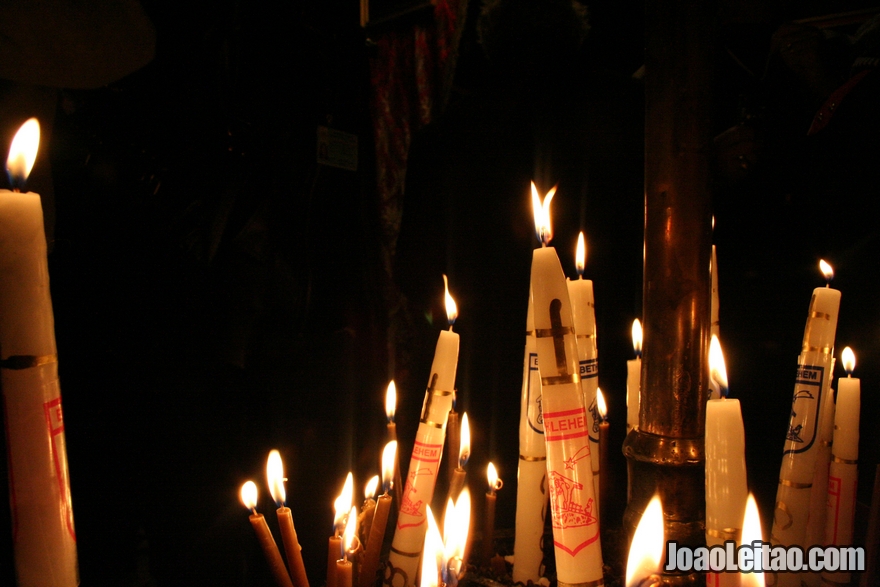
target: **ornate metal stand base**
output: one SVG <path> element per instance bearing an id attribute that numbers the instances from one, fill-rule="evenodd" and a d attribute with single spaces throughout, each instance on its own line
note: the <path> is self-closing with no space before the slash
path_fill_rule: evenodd
<path id="1" fill-rule="evenodd" d="M 655 493 L 659 493 L 663 504 L 665 528 L 665 541 L 674 540 L 683 545 L 694 546 L 705 545 L 704 438 L 688 439 L 665 437 L 634 430 L 628 434 L 623 446 L 623 452 L 627 459 L 630 484 L 628 505 L 624 517 L 624 526 L 630 536 L 634 533 L 642 514 Z M 661 585 L 678 586 L 705 585 L 705 576 L 700 573 L 683 574 L 664 574 L 661 578 Z"/>

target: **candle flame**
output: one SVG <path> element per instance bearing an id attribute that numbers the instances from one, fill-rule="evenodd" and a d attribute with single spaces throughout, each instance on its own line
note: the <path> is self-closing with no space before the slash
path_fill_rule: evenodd
<path id="1" fill-rule="evenodd" d="M 452 326 L 457 318 L 458 314 L 457 305 L 449 292 L 447 275 L 443 275 L 445 291 L 445 303 L 449 326 Z"/>
<path id="2" fill-rule="evenodd" d="M 385 399 L 385 412 L 389 423 L 393 423 L 396 411 L 397 398 L 396 385 L 393 379 L 391 380 L 387 387 Z"/>
<path id="3" fill-rule="evenodd" d="M 356 551 L 358 546 L 356 542 L 357 530 L 357 522 L 358 516 L 356 506 L 352 506 L 349 512 L 348 511 L 347 521 L 343 535 L 343 541 L 344 556 L 346 557 Z"/>
<path id="4" fill-rule="evenodd" d="M 334 526 L 339 530 L 345 522 L 345 518 L 352 504 L 353 498 L 353 475 L 350 471 L 347 476 L 341 493 L 336 499 L 334 503 L 335 514 L 334 521 Z"/>
<path id="5" fill-rule="evenodd" d="M 550 204 L 558 186 L 554 186 L 545 196 L 542 202 L 535 183 L 531 181 L 531 193 L 536 234 L 542 245 L 547 245 L 552 239 L 552 228 L 550 212 Z"/>
<path id="6" fill-rule="evenodd" d="M 641 356 L 643 337 L 642 327 L 639 319 L 635 319 L 632 326 L 632 334 L 633 346 L 635 354 L 639 357 Z"/>
<path id="7" fill-rule="evenodd" d="M 383 488 L 386 493 L 393 487 L 394 470 L 396 461 L 396 457 L 398 445 L 398 441 L 390 441 L 384 447 L 382 457 L 382 476 Z"/>
<path id="8" fill-rule="evenodd" d="M 578 235 L 578 239 L 576 247 L 576 267 L 578 275 L 582 277 L 584 272 L 586 260 L 586 247 L 584 234 L 582 230 Z"/>
<path id="9" fill-rule="evenodd" d="M 597 407 L 599 414 L 604 421 L 607 416 L 607 406 L 604 398 L 604 394 L 602 393 L 601 389 L 597 387 Z"/>
<path id="10" fill-rule="evenodd" d="M 374 497 L 377 491 L 378 485 L 380 480 L 378 475 L 374 475 L 370 479 L 365 486 L 365 499 L 370 499 Z"/>
<path id="11" fill-rule="evenodd" d="M 855 355 L 851 348 L 847 346 L 843 350 L 841 355 L 844 368 L 848 375 L 851 375 L 854 370 L 856 362 Z"/>
<path id="12" fill-rule="evenodd" d="M 439 573 L 443 560 L 444 551 L 443 542 L 433 514 L 429 505 L 425 507 L 428 523 L 422 555 L 420 587 L 438 587 L 440 580 Z"/>
<path id="13" fill-rule="evenodd" d="M 36 118 L 31 118 L 22 125 L 12 141 L 7 161 L 7 171 L 13 184 L 18 185 L 23 184 L 29 175 L 35 162 L 40 140 L 40 125 Z"/>
<path id="14" fill-rule="evenodd" d="M 468 417 L 466 412 L 462 414 L 460 437 L 459 462 L 459 468 L 464 468 L 468 461 L 471 453 L 471 437 Z"/>
<path id="15" fill-rule="evenodd" d="M 443 537 L 444 545 L 444 556 L 447 562 L 445 568 L 455 576 L 447 579 L 447 583 L 452 582 L 448 579 L 456 579 L 463 565 L 462 559 L 467 541 L 468 532 L 470 523 L 470 513 L 471 505 L 469 491 L 465 487 L 455 504 L 451 498 L 448 501 L 444 521 Z"/>
<path id="16" fill-rule="evenodd" d="M 761 524 L 759 512 L 754 496 L 750 493 L 747 500 L 742 528 L 742 545 L 750 545 L 755 541 L 763 541 Z M 742 587 L 764 587 L 765 583 L 764 572 L 741 573 Z"/>
<path id="17" fill-rule="evenodd" d="M 831 281 L 834 277 L 834 271 L 831 265 L 824 260 L 820 258 L 819 265 L 820 270 L 825 278 L 826 283 Z"/>
<path id="18" fill-rule="evenodd" d="M 664 534 L 664 523 L 662 507 L 659 496 L 655 495 L 649 503 L 643 514 L 634 534 L 630 548 L 627 562 L 625 587 L 633 587 L 649 584 L 644 580 L 651 575 L 659 574 L 664 556 L 665 539 Z M 659 575 L 658 577 L 656 583 L 659 584 Z"/>
<path id="19" fill-rule="evenodd" d="M 721 395 L 726 397 L 728 386 L 728 379 L 726 369 L 726 365 L 721 346 L 717 336 L 713 334 L 711 337 L 709 352 L 709 356 L 710 378 L 717 383 L 721 390 Z"/>
<path id="20" fill-rule="evenodd" d="M 503 487 L 503 481 L 499 477 L 496 469 L 493 463 L 489 461 L 487 468 L 487 477 L 489 488 L 489 494 L 494 495 L 496 491 Z"/>
<path id="21" fill-rule="evenodd" d="M 270 494 L 278 507 L 283 506 L 286 499 L 286 494 L 284 486 L 284 480 L 283 463 L 279 451 L 273 449 L 269 454 L 267 461 L 267 478 Z"/>
<path id="22" fill-rule="evenodd" d="M 240 499 L 243 505 L 248 509 L 256 512 L 257 496 L 257 485 L 252 481 L 247 481 L 242 486 L 240 492 Z"/>

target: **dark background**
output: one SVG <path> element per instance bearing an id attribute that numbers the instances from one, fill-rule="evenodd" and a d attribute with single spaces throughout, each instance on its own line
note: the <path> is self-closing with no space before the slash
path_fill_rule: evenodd
<path id="1" fill-rule="evenodd" d="M 642 64 L 642 4 L 633 1 L 590 6 L 591 32 L 575 59 L 548 75 L 545 95 L 507 93 L 475 40 L 478 3 L 471 2 L 452 95 L 446 112 L 415 139 L 399 254 L 432 259 L 426 270 L 398 264 L 397 285 L 411 300 L 404 311 L 381 262 L 388 243 L 377 195 L 369 101 L 371 45 L 359 25 L 357 5 L 339 2 L 256 5 L 227 1 L 210 3 L 144 3 L 158 35 L 155 60 L 106 88 L 59 91 L 51 142 L 42 149 L 52 163 L 56 220 L 50 264 L 82 585 L 269 585 L 267 573 L 237 494 L 249 477 L 261 485 L 261 512 L 272 513 L 263 478 L 267 452 L 278 447 L 286 463 L 289 498 L 312 584 L 322 584 L 334 500 L 349 469 L 356 473 L 356 494 L 377 468 L 384 437 L 383 392 L 391 375 L 400 380 L 398 428 L 404 446 L 411 446 L 440 318 L 428 324 L 419 303 L 443 293 L 439 272 L 447 271 L 461 311 L 460 410 L 468 410 L 475 431 L 470 486 L 479 496 L 487 460 L 494 459 L 507 486 L 499 492 L 498 528 L 513 527 L 519 386 L 532 222 L 525 188 L 532 177 L 546 189 L 558 181 L 555 245 L 571 278 L 576 230 L 585 229 L 590 247 L 586 276 L 594 280 L 602 388 L 608 399 L 614 447 L 624 441 L 625 362 L 632 357 L 630 325 L 641 309 L 643 89 L 631 76 Z M 811 290 L 824 283 L 816 267 L 820 256 L 836 267 L 835 287 L 843 291 L 837 347 L 853 346 L 862 380 L 861 502 L 867 502 L 880 447 L 869 429 L 880 413 L 875 389 L 880 373 L 880 304 L 876 303 L 878 247 L 877 80 L 865 85 L 824 136 L 805 137 L 820 101 L 773 47 L 772 34 L 786 21 L 862 7 L 863 3 L 818 2 L 728 3 L 719 6 L 714 107 L 716 134 L 738 125 L 748 139 L 719 144 L 715 209 L 721 305 L 721 331 L 733 397 L 743 401 L 750 482 L 767 521 L 772 508 L 796 362 Z M 359 135 L 361 161 L 357 172 L 317 165 L 315 137 L 319 124 Z M 454 198 L 474 206 L 467 216 L 489 222 L 485 233 L 432 217 L 431 201 L 459 188 Z M 454 229 L 444 248 L 416 249 L 407 234 L 424 227 Z M 14 582 L 10 537 L 0 540 L 0 584 Z M 625 460 L 613 449 L 617 487 L 625 483 Z"/>

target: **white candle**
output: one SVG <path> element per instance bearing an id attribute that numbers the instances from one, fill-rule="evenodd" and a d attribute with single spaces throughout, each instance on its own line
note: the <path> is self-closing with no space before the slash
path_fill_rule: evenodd
<path id="1" fill-rule="evenodd" d="M 513 582 L 537 583 L 542 574 L 543 551 L 542 546 L 547 501 L 546 468 L 546 452 L 542 410 L 541 381 L 538 366 L 536 340 L 534 334 L 534 311 L 532 297 L 530 293 L 527 315 L 519 435 L 519 453 L 514 552 Z"/>
<path id="2" fill-rule="evenodd" d="M 583 279 L 586 257 L 586 248 L 583 231 L 579 235 L 576 251 L 576 265 L 579 278 L 574 281 L 566 281 L 571 304 L 578 351 L 579 373 L 585 405 L 589 414 L 588 432 L 591 444 L 591 457 L 595 496 L 598 513 L 600 498 L 599 484 L 600 464 L 598 446 L 599 426 L 601 419 L 599 415 L 596 401 L 598 385 L 598 361 L 593 286 L 592 280 Z"/>
<path id="3" fill-rule="evenodd" d="M 426 528 L 426 507 L 432 500 L 443 449 L 448 414 L 452 407 L 459 348 L 459 335 L 453 332 L 451 326 L 457 315 L 454 302 L 446 289 L 446 298 L 450 329 L 440 333 L 436 348 L 408 473 L 404 488 L 400 495 L 401 503 L 389 558 L 390 572 L 401 575 L 404 586 L 414 586 L 420 554 L 423 547 Z"/>
<path id="4" fill-rule="evenodd" d="M 830 386 L 826 385 L 819 422 L 819 428 L 817 438 L 817 453 L 813 484 L 811 491 L 809 516 L 805 544 L 809 545 L 824 544 L 826 527 L 826 502 L 828 498 L 829 464 L 830 464 L 834 422 L 834 394 Z M 819 587 L 821 583 L 821 575 L 817 573 L 807 573 L 802 575 L 802 580 L 810 587 Z M 832 358 L 832 369 L 828 371 L 833 373 L 834 360 Z M 826 382 L 830 384 L 830 377 L 826 377 Z"/>
<path id="5" fill-rule="evenodd" d="M 838 379 L 838 391 L 834 422 L 832 457 L 829 469 L 825 543 L 829 545 L 851 545 L 853 541 L 853 527 L 857 486 L 859 429 L 860 417 L 860 379 L 851 377 L 855 364 L 855 357 L 850 348 L 846 347 L 841 355 L 848 377 Z M 822 577 L 836 584 L 848 584 L 852 577 L 849 572 L 825 572 Z"/>
<path id="6" fill-rule="evenodd" d="M 809 515 L 811 491 L 818 452 L 818 431 L 826 378 L 830 370 L 840 302 L 840 291 L 827 287 L 814 289 L 805 329 L 802 350 L 798 362 L 790 423 L 786 438 L 779 480 L 771 539 L 775 545 L 789 546 L 796 545 L 805 546 L 806 531 Z M 800 587 L 801 573 L 779 573 L 776 578 L 778 587 Z M 821 260 L 820 264 L 829 282 L 834 273 L 828 264 Z"/>
<path id="7" fill-rule="evenodd" d="M 641 368 L 642 327 L 639 320 L 635 319 L 633 323 L 632 330 L 633 345 L 636 356 L 634 359 L 627 361 L 627 381 L 626 385 L 627 391 L 627 433 L 634 429 L 638 429 L 639 423 Z"/>
<path id="8" fill-rule="evenodd" d="M 740 524 L 743 519 L 747 496 L 747 475 L 745 459 L 745 435 L 740 403 L 737 399 L 727 399 L 727 374 L 718 338 L 713 334 L 709 354 L 710 378 L 717 382 L 722 395 L 717 399 L 710 399 L 707 403 L 705 434 L 705 452 L 706 540 L 707 546 L 722 545 L 728 540 L 740 542 Z M 708 584 L 723 587 L 738 587 L 740 579 L 737 573 L 711 573 L 712 577 L 707 579 Z"/>
<path id="9" fill-rule="evenodd" d="M 34 193 L 22 193 L 0 190 L 0 347 L 2 391 L 5 398 L 12 517 L 14 521 L 13 538 L 17 579 L 20 587 L 74 586 L 79 583 L 76 548 L 55 340 L 53 311 L 50 297 L 46 242 L 40 196 Z M 23 183 L 33 164 L 39 141 L 39 125 L 32 119 L 24 125 L 14 141 L 8 164 L 10 173 Z M 20 143 L 26 140 L 26 133 L 30 133 L 32 154 L 18 154 Z"/>

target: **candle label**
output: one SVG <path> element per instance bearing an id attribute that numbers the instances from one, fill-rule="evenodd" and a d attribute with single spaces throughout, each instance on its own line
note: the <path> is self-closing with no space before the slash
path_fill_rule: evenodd
<path id="1" fill-rule="evenodd" d="M 436 473 L 439 466 L 443 444 L 431 444 L 415 441 L 412 454 L 410 469 L 403 493 L 397 526 L 399 529 L 418 526 L 425 522 L 426 508 L 426 499 L 430 500 L 433 493 Z"/>
<path id="2" fill-rule="evenodd" d="M 579 373 L 582 380 L 598 377 L 598 361 L 597 357 L 592 359 L 584 360 L 579 361 Z"/>
<path id="3" fill-rule="evenodd" d="M 816 436 L 818 425 L 825 368 L 821 366 L 807 365 L 798 365 L 797 370 L 792 405 L 790 425 L 786 438 L 787 442 L 786 448 L 783 454 L 794 454 L 807 451 L 813 446 Z"/>
<path id="4" fill-rule="evenodd" d="M 528 358 L 528 365 L 527 392 L 528 404 L 527 420 L 529 427 L 535 432 L 539 434 L 544 434 L 544 418 L 542 406 L 541 384 L 537 353 L 529 353 Z"/>
<path id="5" fill-rule="evenodd" d="M 51 450 L 56 480 L 58 484 L 59 494 L 62 501 L 61 508 L 64 518 L 66 529 L 72 539 L 76 540 L 73 522 L 73 516 L 69 486 L 69 473 L 66 458 L 66 449 L 61 397 L 57 397 L 43 404 L 47 427 L 52 446 Z M 56 388 L 59 382 L 55 380 L 54 385 Z"/>
<path id="6" fill-rule="evenodd" d="M 827 510 L 832 532 L 831 540 L 830 544 L 836 544 L 840 510 L 841 490 L 842 482 L 841 478 L 829 475 L 828 484 Z"/>

